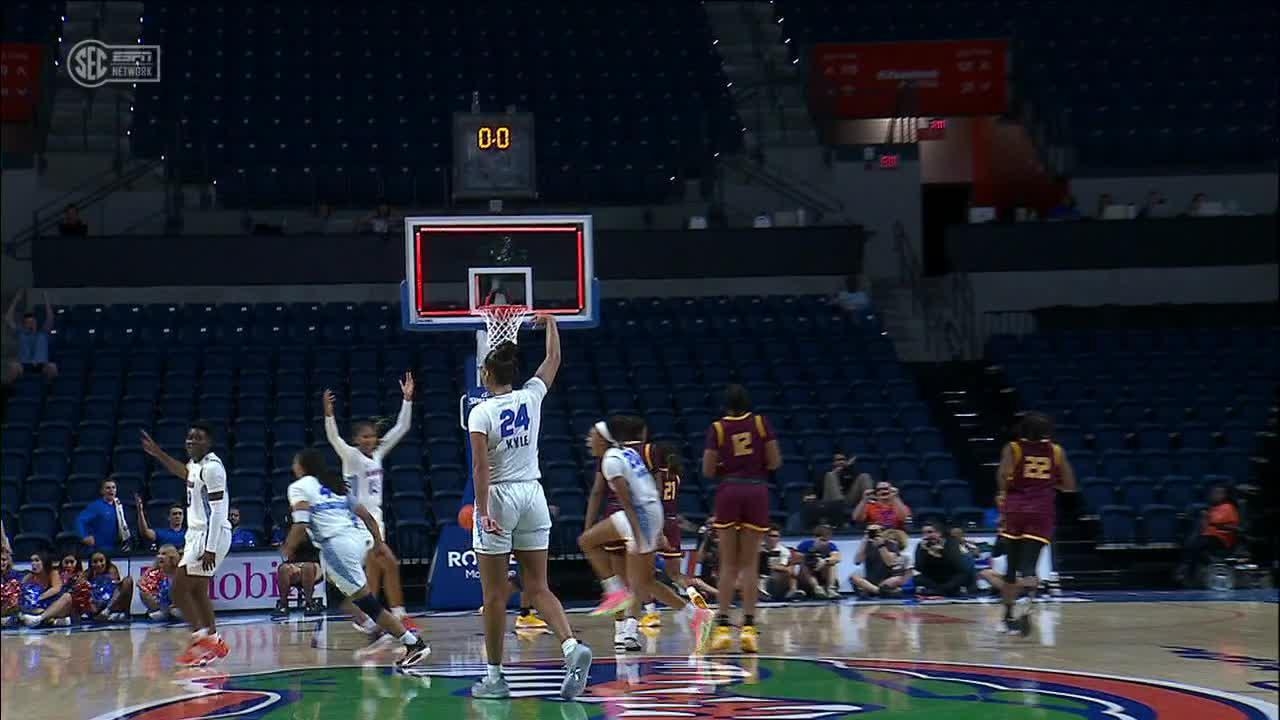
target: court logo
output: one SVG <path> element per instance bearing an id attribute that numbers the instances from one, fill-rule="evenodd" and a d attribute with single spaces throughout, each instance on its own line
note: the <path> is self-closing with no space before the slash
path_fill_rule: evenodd
<path id="1" fill-rule="evenodd" d="M 95 88 L 110 83 L 136 83 L 159 82 L 161 78 L 160 67 L 160 45 L 110 45 L 94 39 L 85 39 L 73 46 L 67 56 L 67 72 L 73 81 L 86 88 Z"/>
<path id="2" fill-rule="evenodd" d="M 507 668 L 513 701 L 472 701 L 468 688 L 485 670 L 479 663 L 429 666 L 398 674 L 385 667 L 324 667 L 227 677 L 191 688 L 186 696 L 103 715 L 98 720 L 144 720 L 237 718 L 243 720 L 290 720 L 294 718 L 408 718 L 519 717 L 525 720 L 571 720 L 601 717 L 625 717 L 631 720 L 848 720 L 877 717 L 962 720 L 985 720 L 994 717 L 1022 720 L 1259 720 L 1276 717 L 1276 706 L 1257 699 L 1165 682 L 1041 669 L 889 660 L 649 657 L 596 662 L 587 692 L 574 703 L 557 698 L 563 671 L 558 661 L 520 663 Z"/>

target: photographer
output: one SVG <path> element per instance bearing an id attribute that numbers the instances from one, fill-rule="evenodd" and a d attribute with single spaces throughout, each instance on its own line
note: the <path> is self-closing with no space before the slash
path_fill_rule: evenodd
<path id="1" fill-rule="evenodd" d="M 900 530 L 892 529 L 885 530 L 877 524 L 868 525 L 865 539 L 860 545 L 854 561 L 863 565 L 863 574 L 854 573 L 849 580 L 859 594 L 869 596 L 891 596 L 899 594 L 910 573 L 904 550 L 907 544 L 907 535 Z"/>
<path id="2" fill-rule="evenodd" d="M 819 524 L 828 524 L 839 527 L 845 523 L 853 506 L 872 485 L 871 476 L 865 473 L 855 475 L 853 464 L 857 458 L 848 458 L 842 453 L 834 453 L 831 469 L 824 473 L 814 493 L 805 497 L 804 519 L 807 526 L 813 527 Z"/>
<path id="3" fill-rule="evenodd" d="M 691 579 L 691 585 L 706 598 L 714 600 L 718 595 L 717 590 L 719 582 L 719 542 L 717 534 L 712 525 L 714 521 L 714 516 L 708 518 L 706 524 L 699 529 L 700 538 L 694 558 L 695 564 L 698 568 L 698 574 Z"/>
<path id="4" fill-rule="evenodd" d="M 808 589 L 814 597 L 825 599 L 839 596 L 838 584 L 839 580 L 835 570 L 839 563 L 840 555 L 836 544 L 831 541 L 832 533 L 831 526 L 819 525 L 815 530 L 815 538 L 803 541 L 796 548 L 796 552 L 803 556 L 803 564 L 800 570 L 800 578 L 802 585 Z"/>
<path id="5" fill-rule="evenodd" d="M 802 563 L 802 557 L 795 551 L 781 544 L 781 531 L 776 525 L 771 527 L 764 541 L 760 558 L 760 578 L 762 591 L 767 598 L 802 599 L 806 594 L 798 588 L 798 576 Z"/>
<path id="6" fill-rule="evenodd" d="M 868 523 L 878 525 L 884 528 L 904 530 L 911 513 L 910 509 L 900 498 L 897 488 L 887 481 L 880 481 L 871 489 L 866 490 L 853 513 L 854 524 Z"/>
<path id="7" fill-rule="evenodd" d="M 944 538 L 937 524 L 929 523 L 922 527 L 923 536 L 915 552 L 915 562 L 917 595 L 947 597 L 960 595 L 973 586 L 973 560 L 961 543 L 964 537 L 953 534 L 950 538 Z"/>

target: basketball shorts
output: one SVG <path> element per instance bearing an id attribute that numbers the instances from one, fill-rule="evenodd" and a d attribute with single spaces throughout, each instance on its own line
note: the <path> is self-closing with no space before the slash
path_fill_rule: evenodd
<path id="1" fill-rule="evenodd" d="M 770 523 L 769 512 L 769 487 L 763 482 L 721 481 L 716 491 L 714 505 L 715 521 L 712 526 L 718 529 L 752 530 L 758 532 L 767 532 Z"/>
<path id="2" fill-rule="evenodd" d="M 659 536 L 661 537 L 663 529 L 663 515 L 660 507 L 649 505 L 636 508 L 636 518 L 640 528 L 634 528 L 624 511 L 617 511 L 608 517 L 614 527 L 625 542 L 624 548 L 630 546 L 633 553 L 642 555 L 652 553 L 656 550 Z"/>
<path id="3" fill-rule="evenodd" d="M 1051 541 L 1054 531 L 1054 517 L 1052 513 L 1042 512 L 1022 512 L 1014 511 L 1004 513 L 1004 528 L 999 535 L 1009 540 L 1027 539 L 1047 544 Z"/>
<path id="4" fill-rule="evenodd" d="M 229 552 L 231 544 L 231 531 L 228 529 L 223 532 L 218 546 L 215 550 L 215 563 L 213 569 L 207 571 L 203 568 L 201 559 L 203 555 L 208 532 L 206 528 L 189 528 L 185 534 L 183 554 L 179 566 L 186 567 L 188 576 L 210 577 L 215 573 Z"/>
<path id="5" fill-rule="evenodd" d="M 548 549 L 551 521 L 548 505 L 541 483 L 536 480 L 496 483 L 490 487 L 489 514 L 502 530 L 501 534 L 483 532 L 477 519 L 473 526 L 473 548 L 478 554 L 493 555 L 505 554 L 514 551 L 539 551 Z"/>
<path id="6" fill-rule="evenodd" d="M 621 507 L 614 499 L 611 492 L 610 497 L 604 511 L 603 517 L 607 520 L 616 513 L 621 511 Z M 626 549 L 625 543 L 603 544 L 602 549 L 609 553 L 625 553 Z"/>
<path id="7" fill-rule="evenodd" d="M 662 557 L 666 558 L 679 559 L 683 559 L 683 552 L 681 548 L 682 531 L 678 518 L 666 518 L 664 522 L 663 533 L 667 543 L 668 549 L 658 552 Z"/>
<path id="8" fill-rule="evenodd" d="M 367 532 L 352 531 L 343 533 L 320 543 L 321 563 L 328 581 L 332 583 L 344 596 L 349 597 L 367 585 L 367 579 L 364 567 L 366 557 L 373 546 L 373 537 Z"/>

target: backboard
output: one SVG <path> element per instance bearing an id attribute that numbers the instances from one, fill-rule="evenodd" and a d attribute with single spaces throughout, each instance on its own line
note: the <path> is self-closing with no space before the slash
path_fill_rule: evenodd
<path id="1" fill-rule="evenodd" d="M 598 290 L 593 267 L 592 218 L 588 215 L 525 215 L 521 216 L 422 216 L 405 218 L 405 282 L 402 288 L 402 318 L 405 329 L 416 331 L 484 330 L 484 322 L 474 313 L 477 305 L 506 303 L 530 305 L 534 312 L 554 313 L 564 328 L 594 327 L 598 321 Z"/>

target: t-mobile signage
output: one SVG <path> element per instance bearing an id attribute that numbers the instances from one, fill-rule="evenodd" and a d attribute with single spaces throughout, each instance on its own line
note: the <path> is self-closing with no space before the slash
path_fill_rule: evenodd
<path id="1" fill-rule="evenodd" d="M 215 610 L 257 610 L 273 608 L 280 596 L 276 573 L 281 559 L 278 553 L 270 552 L 254 552 L 229 554 L 210 581 L 210 594 Z M 133 558 L 126 561 L 118 561 L 116 566 L 125 571 L 123 565 L 128 564 L 128 574 L 133 577 L 136 588 L 144 570 L 154 564 L 154 559 L 144 558 Z M 140 598 L 140 592 L 136 591 L 130 611 L 135 615 L 144 614 L 148 611 Z M 322 580 L 315 590 L 314 597 L 325 598 L 325 585 Z"/>

